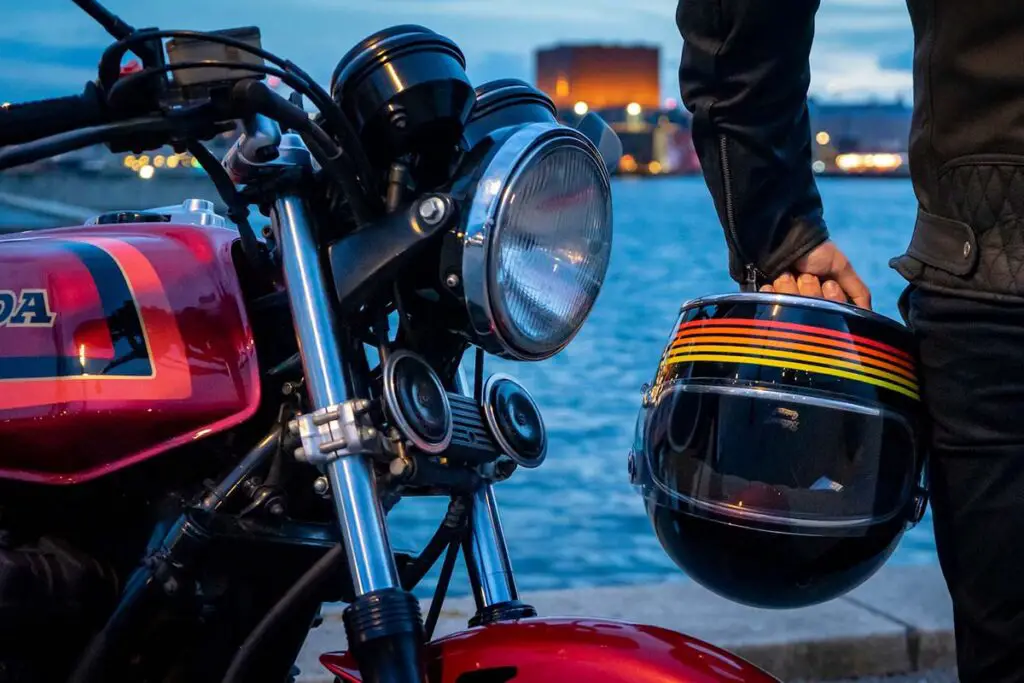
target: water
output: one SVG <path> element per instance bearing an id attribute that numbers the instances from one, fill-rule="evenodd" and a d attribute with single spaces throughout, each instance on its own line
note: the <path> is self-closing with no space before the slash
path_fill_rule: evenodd
<path id="1" fill-rule="evenodd" d="M 661 549 L 644 514 L 641 501 L 628 484 L 625 463 L 639 406 L 640 386 L 651 379 L 681 303 L 696 296 L 737 290 L 727 274 L 725 242 L 706 188 L 699 177 L 650 180 L 617 180 L 614 188 L 615 226 L 613 257 L 607 283 L 584 329 L 562 354 L 539 364 L 516 364 L 488 358 L 487 372 L 511 372 L 533 393 L 546 418 L 550 439 L 549 457 L 538 470 L 520 472 L 497 488 L 506 533 L 520 589 L 530 590 L 634 583 L 683 577 Z M 821 179 L 829 228 L 872 290 L 877 312 L 898 319 L 896 302 L 904 281 L 888 267 L 888 259 L 902 251 L 912 232 L 917 207 L 910 183 L 904 180 Z M 391 530 L 397 546 L 418 548 L 432 532 L 445 506 L 440 501 L 406 501 L 391 514 Z M 930 516 L 905 536 L 891 563 L 935 562 Z M 452 592 L 465 591 L 465 576 L 458 576 Z"/>
<path id="2" fill-rule="evenodd" d="M 535 471 L 521 471 L 497 489 L 505 530 L 520 588 L 526 590 L 634 583 L 682 576 L 661 550 L 644 515 L 640 499 L 628 485 L 625 462 L 639 405 L 639 388 L 651 378 L 681 302 L 696 296 L 737 290 L 727 275 L 725 244 L 707 190 L 699 177 L 651 180 L 617 180 L 614 189 L 616 231 L 609 279 L 589 320 L 572 345 L 559 356 L 538 364 L 515 364 L 488 358 L 488 372 L 512 372 L 531 390 L 545 415 L 551 443 L 546 463 Z M 908 180 L 821 179 L 829 226 L 873 291 L 876 311 L 897 318 L 896 301 L 904 283 L 886 262 L 903 249 L 911 234 L 917 206 Z M 406 500 L 391 514 L 391 534 L 396 546 L 412 550 L 421 547 L 443 515 L 444 501 Z M 935 561 L 929 516 L 902 541 L 891 563 L 923 563 Z M 464 593 L 467 585 L 461 567 L 451 592 Z M 0 225 L 31 218 L 0 211 Z"/>

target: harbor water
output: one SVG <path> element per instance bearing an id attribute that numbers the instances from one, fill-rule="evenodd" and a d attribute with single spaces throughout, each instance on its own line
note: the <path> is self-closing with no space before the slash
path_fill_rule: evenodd
<path id="1" fill-rule="evenodd" d="M 626 465 L 643 383 L 650 381 L 681 303 L 696 296 L 737 290 L 727 275 L 725 243 L 707 189 L 699 177 L 652 179 L 616 179 L 614 186 L 615 226 L 613 257 L 606 285 L 589 320 L 572 345 L 557 357 L 538 364 L 518 364 L 487 358 L 487 371 L 515 374 L 534 395 L 545 416 L 550 442 L 547 460 L 539 470 L 521 471 L 496 489 L 520 589 L 529 590 L 637 583 L 683 577 L 662 551 L 645 516 L 640 498 L 628 484 Z M 873 291 L 876 311 L 897 319 L 896 302 L 904 283 L 887 262 L 905 247 L 913 228 L 917 204 L 908 180 L 820 179 L 829 227 Z M 444 514 L 444 500 L 406 500 L 389 515 L 392 539 L 398 549 L 414 550 L 422 546 Z M 931 521 L 930 516 L 907 534 L 890 562 L 894 564 L 935 563 Z M 0 223 L 35 224 L 25 215 L 16 216 L 0 207 Z M 451 590 L 457 595 L 467 589 L 461 567 Z"/>

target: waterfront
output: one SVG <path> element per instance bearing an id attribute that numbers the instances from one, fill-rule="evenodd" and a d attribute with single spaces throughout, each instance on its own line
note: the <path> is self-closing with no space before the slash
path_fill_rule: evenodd
<path id="1" fill-rule="evenodd" d="M 659 546 L 644 515 L 641 502 L 628 485 L 625 463 L 639 403 L 639 387 L 650 379 L 681 302 L 697 295 L 736 290 L 726 275 L 724 242 L 708 193 L 699 177 L 651 180 L 621 179 L 614 181 L 616 232 L 609 280 L 588 323 L 572 345 L 560 356 L 540 364 L 517 364 L 488 360 L 488 370 L 513 372 L 533 391 L 550 427 L 551 446 L 547 462 L 538 470 L 520 473 L 497 489 L 519 585 L 526 590 L 636 583 L 681 577 Z M 874 292 L 877 311 L 896 318 L 896 299 L 903 285 L 898 275 L 888 268 L 888 259 L 902 250 L 911 233 L 917 206 L 908 180 L 820 179 L 829 224 Z M 406 501 L 391 515 L 392 539 L 401 548 L 416 548 L 431 534 L 445 507 L 442 501 Z M 896 565 L 934 563 L 930 517 L 907 535 L 891 562 Z M 458 573 L 452 593 L 465 592 L 465 575 Z M 17 220 L 0 208 L 0 225 Z"/>

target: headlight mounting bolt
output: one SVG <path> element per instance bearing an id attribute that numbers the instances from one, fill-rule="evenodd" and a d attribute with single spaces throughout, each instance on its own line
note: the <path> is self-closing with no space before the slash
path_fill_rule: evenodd
<path id="1" fill-rule="evenodd" d="M 418 210 L 418 216 L 426 224 L 430 226 L 435 226 L 442 222 L 445 218 L 447 213 L 447 208 L 444 200 L 436 196 L 425 198 L 419 205 Z"/>
<path id="2" fill-rule="evenodd" d="M 460 280 L 459 276 L 455 273 L 449 273 L 445 279 L 445 285 L 450 289 L 456 289 L 460 284 Z"/>

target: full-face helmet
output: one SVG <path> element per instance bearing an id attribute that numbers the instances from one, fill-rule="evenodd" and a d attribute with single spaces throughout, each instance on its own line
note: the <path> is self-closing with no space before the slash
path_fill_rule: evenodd
<path id="1" fill-rule="evenodd" d="M 645 388 L 629 463 L 631 481 L 641 493 L 664 551 L 695 581 L 732 601 L 764 608 L 790 608 L 823 602 L 845 594 L 874 574 L 893 552 L 906 529 L 920 521 L 925 506 L 924 457 L 920 444 L 921 408 L 913 339 L 906 327 L 873 312 L 824 300 L 784 295 L 746 293 L 705 298 L 685 304 L 661 360 L 653 384 Z"/>

